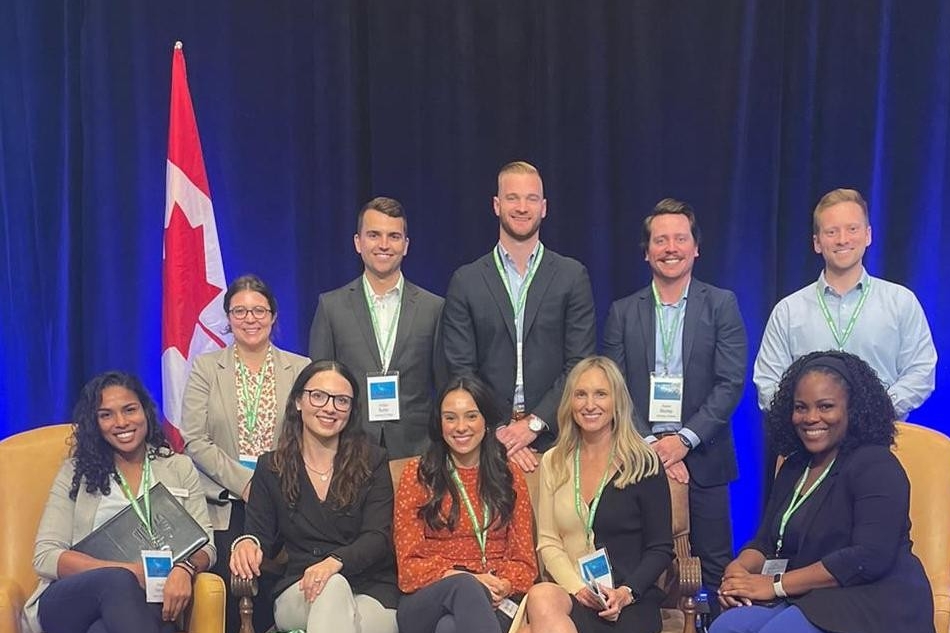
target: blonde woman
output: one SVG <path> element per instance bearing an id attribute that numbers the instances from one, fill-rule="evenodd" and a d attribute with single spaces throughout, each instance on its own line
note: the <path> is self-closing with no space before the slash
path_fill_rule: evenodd
<path id="1" fill-rule="evenodd" d="M 659 459 L 633 428 L 634 407 L 617 365 L 606 357 L 594 356 L 580 361 L 569 374 L 558 410 L 559 433 L 557 443 L 542 459 L 538 522 L 538 548 L 546 570 L 556 583 L 541 583 L 530 590 L 527 600 L 528 623 L 521 632 L 550 633 L 588 633 L 623 630 L 639 633 L 654 633 L 661 630 L 659 606 L 664 594 L 654 583 L 673 558 L 670 496 L 667 480 Z M 605 608 L 582 577 L 577 559 L 605 547 L 612 567 L 612 586 L 600 585 Z"/>

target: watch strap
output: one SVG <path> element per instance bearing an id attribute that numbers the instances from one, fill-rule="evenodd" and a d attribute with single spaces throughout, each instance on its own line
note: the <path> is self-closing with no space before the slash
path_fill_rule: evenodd
<path id="1" fill-rule="evenodd" d="M 781 598 L 787 598 L 788 596 L 787 592 L 784 589 L 782 582 L 782 574 L 778 573 L 773 576 L 773 589 L 776 597 Z"/>

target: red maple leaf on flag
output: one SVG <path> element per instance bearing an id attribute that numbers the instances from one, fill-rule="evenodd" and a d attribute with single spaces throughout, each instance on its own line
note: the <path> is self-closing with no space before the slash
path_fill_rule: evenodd
<path id="1" fill-rule="evenodd" d="M 192 227 L 180 206 L 175 203 L 164 238 L 165 256 L 165 265 L 163 269 L 163 282 L 166 289 L 173 288 L 176 292 L 167 294 L 175 299 L 176 305 L 167 300 L 163 306 L 163 349 L 174 347 L 178 349 L 183 358 L 190 358 L 190 347 L 196 325 L 201 327 L 209 337 L 225 346 L 219 335 L 209 330 L 199 319 L 200 313 L 223 289 L 207 282 L 204 242 L 204 231 L 202 226 Z"/>

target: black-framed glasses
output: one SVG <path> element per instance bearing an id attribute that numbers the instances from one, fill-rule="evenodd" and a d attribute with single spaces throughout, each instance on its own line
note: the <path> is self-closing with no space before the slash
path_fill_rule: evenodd
<path id="1" fill-rule="evenodd" d="M 251 315 L 256 319 L 262 319 L 272 312 L 270 309 L 262 306 L 255 306 L 251 308 L 248 308 L 244 306 L 237 306 L 230 309 L 228 313 L 236 319 L 241 320 L 245 319 L 249 313 Z"/>
<path id="2" fill-rule="evenodd" d="M 341 412 L 346 412 L 351 409 L 353 400 L 352 396 L 344 394 L 331 394 L 319 389 L 302 389 L 303 393 L 307 394 L 310 404 L 315 407 L 323 407 L 332 398 L 334 409 Z"/>

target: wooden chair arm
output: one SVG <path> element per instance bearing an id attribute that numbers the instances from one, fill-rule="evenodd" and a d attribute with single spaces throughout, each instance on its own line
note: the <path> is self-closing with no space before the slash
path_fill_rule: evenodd
<path id="1" fill-rule="evenodd" d="M 256 578 L 244 579 L 232 574 L 230 578 L 230 590 L 233 595 L 239 599 L 240 628 L 238 633 L 255 633 L 252 623 L 254 606 L 253 599 L 258 594 L 258 583 Z"/>
<path id="2" fill-rule="evenodd" d="M 0 577 L 0 633 L 19 633 L 20 628 L 19 623 L 26 597 L 25 597 L 21 588 L 12 578 Z"/>

